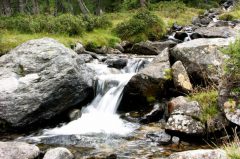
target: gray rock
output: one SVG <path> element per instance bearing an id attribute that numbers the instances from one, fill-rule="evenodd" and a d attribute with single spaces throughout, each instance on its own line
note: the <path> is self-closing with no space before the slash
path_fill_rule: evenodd
<path id="1" fill-rule="evenodd" d="M 204 135 L 205 131 L 205 126 L 201 123 L 199 118 L 201 113 L 201 108 L 198 103 L 199 102 L 193 101 L 192 102 L 180 103 L 179 103 L 178 107 L 174 109 L 169 118 L 165 127 L 165 128 L 167 131 L 168 132 L 178 132 L 183 133 L 187 135 L 200 135 L 200 136 Z"/>
<path id="2" fill-rule="evenodd" d="M 78 54 L 80 54 L 84 53 L 85 49 L 83 45 L 80 43 L 76 43 L 76 45 L 73 50 Z"/>
<path id="3" fill-rule="evenodd" d="M 171 143 L 171 136 L 168 134 L 163 130 L 160 130 L 162 131 L 151 133 L 149 133 L 145 136 L 153 142 L 156 142 L 162 145 L 172 144 Z"/>
<path id="4" fill-rule="evenodd" d="M 227 155 L 225 151 L 220 149 L 208 149 L 202 150 L 204 149 L 200 149 L 198 150 L 194 150 L 186 151 L 175 153 L 169 156 L 168 159 L 228 159 Z"/>
<path id="5" fill-rule="evenodd" d="M 182 63 L 181 61 L 178 61 L 174 63 L 172 67 L 172 71 L 174 84 L 176 88 L 180 91 L 181 91 L 185 93 L 189 93 L 193 88 L 185 68 Z"/>
<path id="6" fill-rule="evenodd" d="M 49 119 L 65 111 L 75 105 L 83 101 L 93 93 L 93 88 L 92 88 L 94 72 L 85 65 L 84 60 L 80 59 L 76 53 L 63 45 L 52 39 L 44 38 L 43 39 L 31 40 L 19 46 L 0 58 L 0 121 L 4 121 L 8 125 L 12 127 L 27 128 L 28 125 Z"/>
<path id="7" fill-rule="evenodd" d="M 0 158 L 3 159 L 33 159 L 37 158 L 40 152 L 39 148 L 37 146 L 28 144 L 29 143 L 19 142 L 0 142 Z"/>
<path id="8" fill-rule="evenodd" d="M 45 154 L 43 159 L 73 159 L 74 157 L 72 153 L 67 149 L 63 147 L 59 147 L 57 148 L 56 148 L 48 150 L 46 154 Z"/>
<path id="9" fill-rule="evenodd" d="M 81 110 L 79 109 L 75 109 L 71 111 L 70 111 L 69 115 L 69 119 L 72 121 L 73 120 L 75 120 L 81 117 L 82 115 Z"/>
<path id="10" fill-rule="evenodd" d="M 177 60 L 181 61 L 186 69 L 189 76 L 194 80 L 194 78 L 199 78 L 205 81 L 205 83 L 219 82 L 219 80 L 222 76 L 223 71 L 222 69 L 222 65 L 224 60 L 224 56 L 221 52 L 221 48 L 223 48 L 227 47 L 230 43 L 234 41 L 234 38 L 229 38 L 225 39 L 221 38 L 207 39 L 203 38 L 201 39 L 197 39 L 179 44 L 176 46 L 174 48 L 171 52 L 171 56 L 177 61 Z"/>
<path id="11" fill-rule="evenodd" d="M 118 43 L 114 45 L 116 46 L 114 48 L 120 51 L 120 52 L 124 52 L 125 51 L 122 45 Z"/>
<path id="12" fill-rule="evenodd" d="M 130 105 L 134 106 L 138 106 L 134 103 L 136 102 L 141 105 L 145 105 L 146 107 L 146 101 L 153 100 L 159 95 L 157 94 L 162 94 L 165 89 L 166 84 L 165 86 L 166 81 L 170 80 L 171 78 L 170 70 L 169 53 L 168 49 L 166 49 L 160 53 L 155 59 L 144 68 L 137 73 L 137 74 L 133 76 L 129 82 L 125 87 L 122 102 L 127 102 L 123 105 L 128 105 L 130 108 Z M 131 104 L 128 102 L 133 102 Z"/>
<path id="13" fill-rule="evenodd" d="M 168 113 L 170 114 L 176 109 L 180 106 L 186 103 L 187 103 L 187 99 L 185 97 L 181 96 L 174 98 L 170 101 L 169 101 L 167 105 L 168 105 Z"/>
<path id="14" fill-rule="evenodd" d="M 78 55 L 80 59 L 84 60 L 85 63 L 91 62 L 93 59 L 92 55 L 88 54 L 80 54 Z"/>
<path id="15" fill-rule="evenodd" d="M 237 36 L 237 32 L 233 29 L 229 27 L 201 27 L 197 29 L 196 28 L 195 33 L 197 33 L 201 35 L 205 38 L 224 38 L 235 37 Z"/>
<path id="16" fill-rule="evenodd" d="M 120 69 L 124 68 L 127 64 L 128 62 L 128 60 L 124 58 L 125 59 L 121 58 L 118 58 L 114 59 L 109 59 L 104 62 L 109 66 L 107 67 L 110 67 Z"/>
<path id="17" fill-rule="evenodd" d="M 160 42 L 156 41 L 153 42 L 149 41 L 150 44 L 155 47 L 160 51 L 162 51 L 167 48 L 171 48 L 175 46 L 176 44 L 177 46 L 177 43 L 171 40 L 167 40 L 167 41 Z"/>
<path id="18" fill-rule="evenodd" d="M 144 55 L 157 55 L 162 52 L 155 46 L 153 45 L 152 44 L 150 41 L 145 41 L 147 42 L 142 42 L 134 44 L 131 51 L 133 54 Z"/>

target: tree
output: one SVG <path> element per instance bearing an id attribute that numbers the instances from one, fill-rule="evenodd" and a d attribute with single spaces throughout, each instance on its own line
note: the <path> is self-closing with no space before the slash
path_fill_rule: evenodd
<path id="1" fill-rule="evenodd" d="M 25 8 L 25 4 L 24 0 L 18 0 L 18 10 L 20 13 L 24 13 Z"/>
<path id="2" fill-rule="evenodd" d="M 142 7 L 146 7 L 147 5 L 147 1 L 145 0 L 140 0 L 140 6 Z"/>
<path id="3" fill-rule="evenodd" d="M 83 0 L 78 0 L 79 6 L 82 13 L 86 15 L 87 14 L 89 14 L 89 11 L 85 4 Z"/>
<path id="4" fill-rule="evenodd" d="M 39 5 L 38 0 L 32 0 L 32 6 L 33 4 L 32 10 L 33 14 L 39 14 Z"/>
<path id="5" fill-rule="evenodd" d="M 12 10 L 10 0 L 2 0 L 2 4 L 3 12 L 4 15 L 8 16 L 12 15 Z"/>

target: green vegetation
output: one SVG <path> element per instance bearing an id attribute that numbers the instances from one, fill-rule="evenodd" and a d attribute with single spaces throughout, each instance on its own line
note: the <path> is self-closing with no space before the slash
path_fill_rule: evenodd
<path id="1" fill-rule="evenodd" d="M 205 123 L 209 120 L 213 119 L 218 113 L 217 100 L 218 94 L 216 90 L 209 90 L 211 89 L 203 91 L 204 90 L 202 90 L 192 94 L 189 97 L 190 100 L 193 100 L 198 102 L 202 108 L 202 113 L 200 117 L 201 121 L 204 123 Z"/>
<path id="2" fill-rule="evenodd" d="M 115 29 L 115 30 L 117 34 L 121 39 L 136 42 L 144 41 L 148 39 L 153 40 L 157 40 L 161 38 L 165 33 L 166 32 L 166 28 L 164 23 L 162 19 L 158 17 L 154 14 L 147 10 L 139 10 L 137 14 L 135 14 L 132 18 L 125 22 L 119 23 Z"/>
<path id="3" fill-rule="evenodd" d="M 239 39 L 235 41 L 235 43 L 230 44 L 230 45 L 226 50 L 225 48 L 224 53 L 230 56 L 230 57 L 231 58 L 227 59 L 226 64 L 226 72 L 233 78 L 240 78 L 240 39 Z"/>
<path id="4" fill-rule="evenodd" d="M 151 40 L 160 39 L 169 26 L 170 28 L 174 22 L 175 23 L 182 25 L 190 24 L 193 16 L 197 15 L 203 10 L 187 6 L 188 2 L 184 3 L 181 1 L 164 1 L 154 0 L 148 1 L 147 9 L 143 12 L 142 8 L 139 9 L 139 0 L 125 0 L 122 2 L 115 0 L 112 1 L 108 0 L 101 1 L 105 12 L 104 16 L 95 16 L 90 14 L 84 17 L 79 8 L 77 1 L 73 0 L 71 4 L 59 0 L 59 4 L 55 4 L 53 0 L 50 0 L 50 5 L 48 6 L 45 1 L 39 1 L 39 14 L 32 15 L 26 13 L 32 13 L 31 9 L 32 4 L 27 5 L 24 11 L 25 14 L 19 14 L 17 10 L 14 9 L 12 16 L 0 16 L 0 55 L 6 53 L 11 49 L 24 42 L 31 39 L 46 37 L 54 38 L 69 47 L 75 44 L 75 42 L 81 42 L 85 45 L 96 47 L 104 45 L 109 46 L 113 46 L 115 43 L 125 39 L 136 42 L 142 40 L 150 39 Z M 86 0 L 86 5 L 92 14 L 95 10 L 97 4 Z"/>
<path id="5" fill-rule="evenodd" d="M 225 13 L 221 15 L 220 15 L 219 19 L 229 21 L 240 19 L 240 4 L 236 6 L 232 11 Z"/>
<path id="6" fill-rule="evenodd" d="M 228 138 L 229 142 L 228 140 L 225 144 L 224 142 L 223 148 L 226 152 L 229 158 L 232 159 L 240 159 L 240 140 L 237 133 L 236 128 L 234 131 L 233 141 L 232 141 L 229 139 Z"/>

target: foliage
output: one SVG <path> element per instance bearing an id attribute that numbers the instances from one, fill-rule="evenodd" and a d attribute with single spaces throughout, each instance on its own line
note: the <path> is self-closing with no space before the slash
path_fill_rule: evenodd
<path id="1" fill-rule="evenodd" d="M 235 20 L 240 19 L 240 4 L 239 4 L 237 5 L 236 5 L 232 11 L 225 13 L 219 16 L 219 19 L 228 21 L 232 21 Z"/>
<path id="2" fill-rule="evenodd" d="M 232 77 L 238 77 L 239 79 L 240 75 L 240 39 L 237 39 L 234 43 L 230 44 L 228 48 L 224 50 L 224 53 L 230 56 L 230 57 L 231 58 L 227 59 L 226 64 L 226 70 L 228 74 Z"/>
<path id="3" fill-rule="evenodd" d="M 164 21 L 160 18 L 158 17 L 154 14 L 147 10 L 140 9 L 137 14 L 135 14 L 132 18 L 125 22 L 123 22 L 117 25 L 118 26 L 114 29 L 117 34 L 121 39 L 137 42 L 149 39 L 151 40 L 155 40 L 159 39 L 164 35 L 166 31 L 166 27 Z"/>
<path id="4" fill-rule="evenodd" d="M 71 36 L 78 35 L 82 35 L 87 29 L 87 31 L 91 31 L 98 28 L 106 28 L 110 26 L 111 26 L 111 22 L 105 17 L 98 17 L 90 16 L 86 18 L 82 16 L 78 15 L 79 16 L 75 16 L 71 14 L 63 14 L 55 17 L 50 15 L 46 16 L 42 15 L 36 15 L 32 16 L 28 15 L 21 15 L 10 17 L 0 17 L 0 28 L 4 29 L 13 30 L 19 31 L 23 33 L 44 33 L 63 34 Z"/>
<path id="5" fill-rule="evenodd" d="M 201 90 L 191 94 L 189 98 L 192 100 L 197 101 L 200 105 L 202 108 L 202 112 L 200 118 L 203 123 L 207 122 L 208 120 L 213 119 L 218 112 L 217 101 L 218 94 L 216 90 L 213 90 L 207 89 L 205 90 Z"/>

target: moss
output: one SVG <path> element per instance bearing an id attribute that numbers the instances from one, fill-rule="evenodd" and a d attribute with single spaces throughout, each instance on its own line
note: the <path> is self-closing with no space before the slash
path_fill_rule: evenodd
<path id="1" fill-rule="evenodd" d="M 200 105 L 202 109 L 202 112 L 200 118 L 203 123 L 205 123 L 209 120 L 213 119 L 219 112 L 217 105 L 217 99 L 218 95 L 217 91 L 213 90 L 209 90 L 208 92 L 200 92 L 194 93 L 189 96 L 189 99 L 192 100 L 197 101 Z"/>
<path id="2" fill-rule="evenodd" d="M 153 96 L 147 96 L 149 97 L 145 97 L 147 98 L 147 102 L 150 103 L 152 103 L 156 101 L 156 98 Z"/>
<path id="3" fill-rule="evenodd" d="M 172 69 L 165 69 L 164 72 L 164 78 L 167 80 L 172 80 L 173 76 L 172 78 Z"/>

